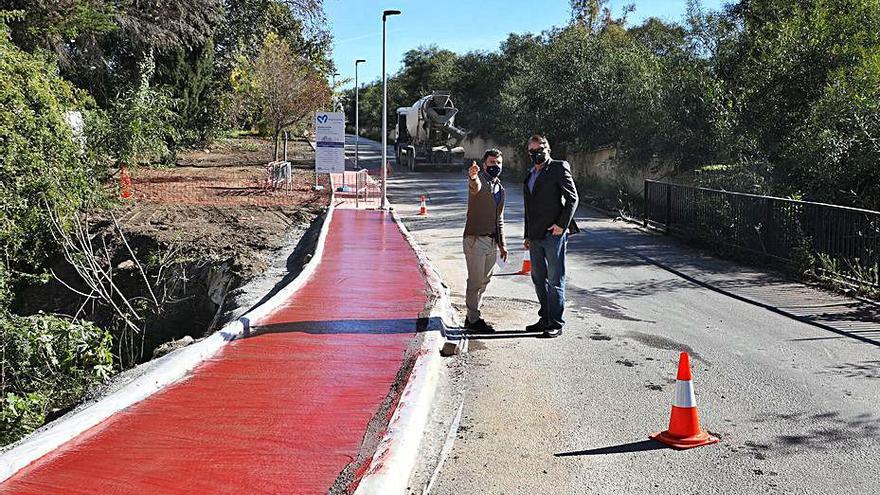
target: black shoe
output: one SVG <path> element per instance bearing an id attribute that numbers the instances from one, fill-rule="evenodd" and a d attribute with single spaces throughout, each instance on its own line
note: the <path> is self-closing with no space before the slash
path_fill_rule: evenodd
<path id="1" fill-rule="evenodd" d="M 542 335 L 543 338 L 553 338 L 560 337 L 563 332 L 562 327 L 558 325 L 552 325 L 552 326 L 545 328 Z"/>
<path id="2" fill-rule="evenodd" d="M 495 332 L 495 328 L 485 322 L 485 320 L 481 318 L 475 322 L 471 322 L 466 320 L 465 324 L 465 328 L 470 330 L 474 333 L 491 333 Z"/>
<path id="3" fill-rule="evenodd" d="M 544 332 L 548 327 L 547 323 L 542 319 L 537 322 L 531 325 L 525 327 L 526 332 Z"/>

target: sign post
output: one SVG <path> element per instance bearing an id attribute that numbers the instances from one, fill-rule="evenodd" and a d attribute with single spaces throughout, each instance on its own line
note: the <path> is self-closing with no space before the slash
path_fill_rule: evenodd
<path id="1" fill-rule="evenodd" d="M 321 188 L 317 184 L 317 174 L 322 173 L 342 173 L 344 182 L 345 158 L 344 142 L 345 138 L 345 118 L 343 112 L 325 112 L 317 111 L 315 117 L 314 127 L 316 138 L 315 171 L 316 190 Z"/>

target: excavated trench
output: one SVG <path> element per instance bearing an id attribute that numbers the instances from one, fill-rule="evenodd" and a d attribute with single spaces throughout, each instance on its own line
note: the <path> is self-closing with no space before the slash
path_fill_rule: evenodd
<path id="1" fill-rule="evenodd" d="M 13 309 L 22 316 L 40 312 L 60 314 L 87 320 L 111 331 L 114 341 L 113 352 L 118 369 L 125 370 L 151 360 L 209 335 L 282 287 L 298 274 L 314 249 L 325 213 L 312 217 L 311 222 L 291 225 L 277 249 L 269 250 L 250 247 L 265 259 L 262 272 L 255 273 L 237 262 L 236 257 L 203 249 L 199 246 L 172 244 L 160 241 L 149 235 L 127 233 L 125 238 L 132 251 L 116 236 L 108 223 L 98 223 L 93 227 L 94 244 L 107 246 L 104 256 L 96 256 L 111 270 L 113 283 L 143 318 L 137 322 L 142 331 L 135 335 L 108 305 L 81 295 L 90 293 L 91 289 L 67 260 L 59 258 L 50 269 L 56 275 L 45 283 L 28 286 L 19 291 Z"/>

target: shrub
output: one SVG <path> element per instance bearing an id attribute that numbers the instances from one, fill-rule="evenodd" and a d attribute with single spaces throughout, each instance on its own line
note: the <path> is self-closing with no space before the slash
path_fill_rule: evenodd
<path id="1" fill-rule="evenodd" d="M 77 402 L 88 388 L 108 377 L 112 364 L 110 335 L 88 323 L 72 322 L 60 317 L 40 314 L 26 317 L 9 315 L 7 308 L 18 284 L 41 273 L 58 248 L 51 232 L 50 208 L 66 224 L 73 212 L 94 203 L 100 197 L 98 179 L 102 172 L 92 159 L 94 155 L 68 123 L 73 111 L 84 110 L 86 121 L 92 120 L 91 101 L 58 75 L 57 67 L 43 56 L 25 53 L 10 43 L 4 27 L 0 22 L 0 212 L 0 249 L 4 254 L 0 267 L 0 354 L 2 374 L 0 385 L 0 440 L 6 443 L 16 440 L 42 424 L 48 415 L 59 412 Z"/>
<path id="2" fill-rule="evenodd" d="M 72 321 L 53 315 L 40 314 L 24 317 L 0 314 L 0 369 L 2 373 L 2 389 L 0 393 L 0 441 L 4 444 L 14 441 L 43 424 L 47 416 L 61 412 L 77 403 L 91 388 L 107 379 L 112 371 L 112 340 L 110 334 L 88 322 Z"/>
<path id="3" fill-rule="evenodd" d="M 83 150 L 81 141 L 75 137 L 67 119 L 72 111 L 90 107 L 91 101 L 59 76 L 57 67 L 41 56 L 23 52 L 10 43 L 0 22 L 0 213 L 0 252 L 4 253 L 4 268 L 0 276 L 18 278 L 24 273 L 38 272 L 54 250 L 54 242 L 50 233 L 47 205 L 53 208 L 65 219 L 73 209 L 81 208 L 96 197 L 98 171 Z"/>
<path id="4" fill-rule="evenodd" d="M 807 200 L 837 203 L 874 209 L 880 208 L 880 176 L 877 165 L 880 155 L 877 139 L 880 134 L 880 55 L 880 3 L 876 0 L 805 0 L 799 1 L 763 0 L 740 5 L 743 28 L 738 50 L 729 65 L 732 71 L 731 82 L 739 98 L 740 113 L 738 133 L 754 136 L 762 157 L 773 164 L 772 181 L 775 195 L 801 194 Z"/>
<path id="5" fill-rule="evenodd" d="M 151 70 L 147 70 L 140 86 L 126 90 L 110 104 L 109 114 L 110 120 L 104 134 L 106 150 L 109 155 L 115 158 L 118 165 L 149 165 L 157 162 L 172 163 L 174 158 L 173 144 L 179 141 L 180 133 L 177 128 L 180 118 L 172 109 L 173 101 L 166 88 L 151 87 L 148 81 Z"/>

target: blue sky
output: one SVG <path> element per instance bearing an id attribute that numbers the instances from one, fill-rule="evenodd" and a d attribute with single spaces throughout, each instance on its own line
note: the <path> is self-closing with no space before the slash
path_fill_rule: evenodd
<path id="1" fill-rule="evenodd" d="M 569 19 L 569 0 L 325 0 L 325 9 L 334 39 L 333 56 L 341 79 L 354 77 L 354 59 L 365 58 L 367 63 L 359 65 L 359 82 L 368 82 L 381 77 L 381 14 L 384 9 L 399 9 L 403 15 L 388 18 L 387 66 L 389 75 L 398 71 L 403 53 L 413 48 L 435 44 L 442 48 L 462 53 L 474 50 L 493 51 L 506 38 L 508 33 L 540 32 L 553 26 L 565 25 Z M 646 18 L 654 16 L 673 21 L 680 21 L 684 16 L 687 0 L 611 0 L 611 6 L 617 16 L 626 3 L 635 3 L 636 11 L 630 15 L 630 24 L 637 24 Z M 717 9 L 723 4 L 724 0 L 703 0 L 704 8 Z M 352 87 L 353 81 L 345 86 Z"/>

